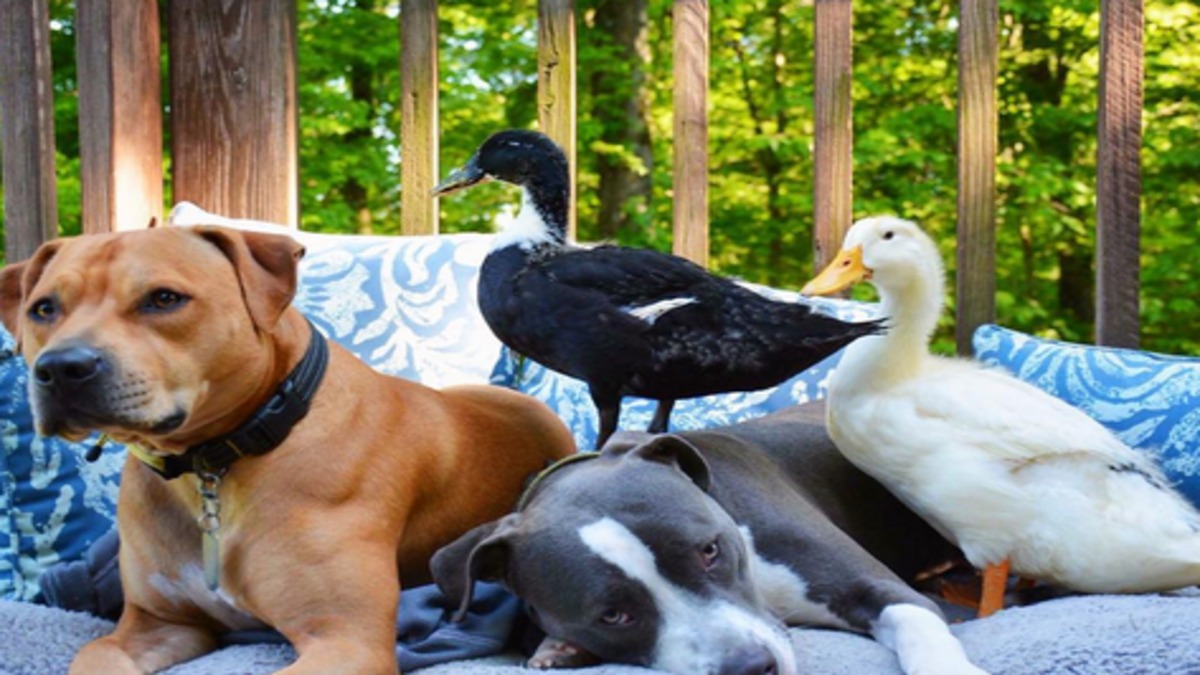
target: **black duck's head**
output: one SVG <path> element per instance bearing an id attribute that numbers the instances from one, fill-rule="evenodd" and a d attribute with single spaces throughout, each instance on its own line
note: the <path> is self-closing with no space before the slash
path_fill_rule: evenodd
<path id="1" fill-rule="evenodd" d="M 463 166 L 455 170 L 433 190 L 434 196 L 443 196 L 493 179 L 524 187 L 533 187 L 539 185 L 566 185 L 568 170 L 567 159 L 562 150 L 544 134 L 529 130 L 507 130 L 495 134 L 488 138 Z"/>
<path id="2" fill-rule="evenodd" d="M 463 166 L 455 170 L 432 190 L 434 197 L 441 197 L 490 180 L 498 180 L 525 188 L 527 203 L 531 202 L 538 214 L 558 240 L 565 234 L 570 187 L 569 182 L 569 168 L 566 156 L 560 147 L 544 134 L 529 130 L 507 130 L 495 134 L 488 138 Z"/>

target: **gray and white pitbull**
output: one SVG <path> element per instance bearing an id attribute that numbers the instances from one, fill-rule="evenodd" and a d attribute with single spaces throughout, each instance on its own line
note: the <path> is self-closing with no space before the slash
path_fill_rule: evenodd
<path id="1" fill-rule="evenodd" d="M 434 555 L 431 571 L 445 595 L 467 607 L 475 580 L 498 580 L 525 601 L 532 619 L 558 647 L 541 649 L 530 664 L 543 667 L 580 665 L 579 650 L 606 661 L 636 664 L 687 675 L 788 675 L 797 672 L 795 654 L 784 625 L 814 625 L 867 633 L 896 652 L 901 668 L 908 674 L 970 675 L 984 672 L 970 663 L 935 604 L 901 580 L 955 555 L 952 547 L 879 485 L 844 461 L 824 432 L 820 408 L 798 408 L 723 429 L 658 436 L 643 434 L 618 436 L 593 458 L 560 463 L 533 482 L 515 513 L 472 530 Z"/>

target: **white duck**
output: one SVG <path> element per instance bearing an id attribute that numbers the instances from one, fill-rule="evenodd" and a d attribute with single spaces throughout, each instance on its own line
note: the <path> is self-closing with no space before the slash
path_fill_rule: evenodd
<path id="1" fill-rule="evenodd" d="M 1154 463 L 1144 454 L 1130 448 L 1081 411 L 1031 385 L 971 361 L 933 356 L 926 348 L 943 306 L 943 266 L 935 243 L 913 223 L 892 217 L 875 217 L 853 224 L 836 259 L 803 289 L 806 294 L 829 294 L 868 278 L 877 289 L 890 327 L 885 335 L 861 338 L 849 346 L 831 379 L 828 406 L 828 432 L 847 459 L 878 480 L 963 550 L 970 563 L 986 571 L 981 615 L 1000 609 L 1009 562 L 1015 573 L 1085 592 L 1149 592 L 1200 584 L 1200 514 L 1170 487 Z"/>

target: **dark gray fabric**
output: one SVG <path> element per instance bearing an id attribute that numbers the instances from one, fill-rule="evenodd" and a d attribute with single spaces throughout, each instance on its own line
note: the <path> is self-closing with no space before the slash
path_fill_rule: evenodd
<path id="1" fill-rule="evenodd" d="M 454 609 L 433 584 L 403 590 L 397 613 L 397 661 L 403 672 L 450 661 L 483 657 L 500 653 L 504 650 L 519 610 L 517 599 L 496 584 L 482 583 L 476 585 L 473 601 L 462 623 L 451 623 L 448 618 Z M 83 560 L 53 565 L 40 578 L 45 604 L 114 620 L 119 616 L 123 604 L 117 559 L 119 540 L 115 529 L 96 541 L 86 552 Z M 285 638 L 275 630 L 231 632 L 222 637 L 225 645 L 272 643 L 286 644 Z"/>
<path id="2" fill-rule="evenodd" d="M 119 537 L 115 528 L 96 540 L 85 552 L 82 560 L 53 565 L 42 574 L 39 580 L 45 605 L 83 612 L 115 621 L 121 612 L 123 600 L 118 568 Z"/>

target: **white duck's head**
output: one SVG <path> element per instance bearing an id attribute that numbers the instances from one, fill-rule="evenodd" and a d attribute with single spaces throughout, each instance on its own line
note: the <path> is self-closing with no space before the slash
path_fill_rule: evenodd
<path id="1" fill-rule="evenodd" d="M 934 241 L 913 222 L 890 216 L 863 218 L 848 230 L 841 250 L 830 264 L 805 286 L 801 293 L 812 295 L 826 295 L 838 292 L 860 281 L 869 280 L 879 291 L 884 314 L 891 317 L 891 333 L 908 333 L 927 338 L 935 328 L 942 306 L 944 294 L 944 272 L 941 256 Z"/>
<path id="2" fill-rule="evenodd" d="M 879 216 L 859 220 L 848 230 L 841 250 L 832 262 L 802 289 L 804 294 L 821 295 L 835 293 L 863 280 L 869 280 L 883 292 L 890 291 L 902 293 L 914 282 L 925 283 L 932 279 L 941 279 L 943 275 L 941 257 L 934 242 L 913 222 L 890 216 Z"/>

